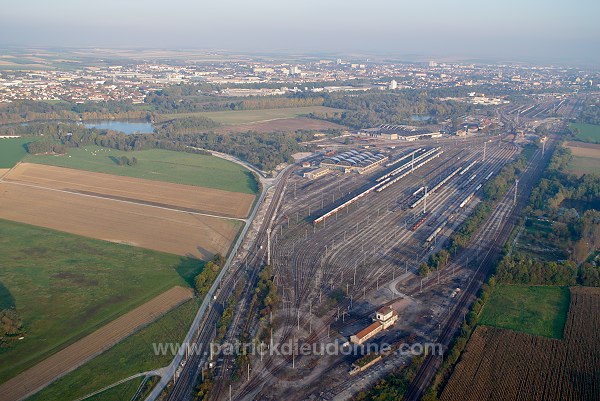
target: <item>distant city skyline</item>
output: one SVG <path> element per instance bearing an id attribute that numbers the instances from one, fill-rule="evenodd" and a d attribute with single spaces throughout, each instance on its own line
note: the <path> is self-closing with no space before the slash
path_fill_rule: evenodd
<path id="1" fill-rule="evenodd" d="M 596 65 L 600 64 L 600 25 L 596 20 L 600 12 L 600 2 L 596 0 L 581 0 L 573 2 L 550 0 L 483 2 L 471 0 L 412 2 L 374 0 L 367 3 L 358 0 L 326 1 L 307 0 L 292 2 L 270 0 L 215 2 L 205 3 L 177 0 L 167 2 L 134 0 L 123 2 L 112 0 L 96 3 L 67 0 L 56 2 L 35 0 L 26 2 L 10 2 L 3 5 L 0 15 L 0 47 L 79 47 L 197 49 L 218 49 L 235 52 L 326 53 L 354 53 L 388 55 L 396 57 L 409 56 L 420 58 L 454 58 Z"/>

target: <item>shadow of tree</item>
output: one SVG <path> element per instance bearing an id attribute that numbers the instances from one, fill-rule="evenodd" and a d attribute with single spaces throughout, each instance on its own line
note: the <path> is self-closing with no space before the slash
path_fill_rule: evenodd
<path id="1" fill-rule="evenodd" d="M 247 170 L 244 174 L 246 175 L 248 188 L 249 187 L 253 192 L 254 193 L 258 193 L 259 189 L 259 185 L 257 179 L 253 173 Z"/>
<path id="2" fill-rule="evenodd" d="M 14 298 L 10 291 L 0 282 L 0 310 L 7 309 L 15 308 L 16 307 L 16 303 Z"/>
<path id="3" fill-rule="evenodd" d="M 189 256 L 181 259 L 180 263 L 176 268 L 177 273 L 192 287 L 194 287 L 194 280 L 197 275 L 202 271 L 206 263 L 205 261 L 196 258 L 191 256 Z"/>

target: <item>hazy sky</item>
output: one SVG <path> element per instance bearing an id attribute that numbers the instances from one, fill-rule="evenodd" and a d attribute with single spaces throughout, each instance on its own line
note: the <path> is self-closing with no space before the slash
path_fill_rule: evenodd
<path id="1" fill-rule="evenodd" d="M 4 1 L 0 13 L 0 46 L 197 48 L 252 52 L 276 51 L 303 52 L 355 52 L 394 55 L 448 56 L 533 61 L 570 61 L 600 63 L 600 0 L 297 0 L 197 1 L 179 0 L 106 0 L 95 2 L 83 0 L 30 0 L 26 1 Z"/>

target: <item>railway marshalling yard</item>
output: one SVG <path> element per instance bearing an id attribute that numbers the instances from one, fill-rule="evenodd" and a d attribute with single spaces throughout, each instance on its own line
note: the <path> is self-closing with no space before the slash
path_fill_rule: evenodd
<path id="1" fill-rule="evenodd" d="M 504 221 L 513 209 L 513 188 L 495 208 L 490 219 L 483 224 L 476 241 L 451 260 L 448 267 L 421 280 L 417 273 L 419 264 L 441 249 L 446 239 L 465 219 L 479 201 L 484 183 L 498 173 L 507 162 L 514 160 L 520 151 L 518 146 L 499 137 L 476 137 L 462 140 L 419 141 L 390 149 L 384 145 L 369 151 L 388 151 L 389 160 L 364 174 L 333 172 L 314 180 L 302 179 L 302 170 L 297 168 L 286 183 L 282 201 L 272 228 L 272 262 L 282 310 L 274 325 L 275 339 L 282 343 L 298 337 L 309 343 L 342 343 L 371 323 L 374 312 L 383 305 L 392 305 L 400 315 L 394 330 L 387 331 L 369 342 L 395 344 L 407 339 L 433 342 L 445 336 L 441 328 L 450 318 L 450 312 L 456 309 L 459 297 L 451 295 L 456 286 L 467 290 L 464 298 L 472 297 L 475 278 L 481 280 L 486 258 L 504 227 Z M 350 365 L 356 358 L 338 355 L 316 358 L 301 356 L 252 362 L 258 366 L 233 394 L 236 399 L 305 399 L 311 396 L 321 399 L 345 399 L 361 388 L 402 363 L 393 356 L 358 376 L 349 376 Z M 230 358 L 224 358 L 217 369 L 219 380 L 233 366 Z M 319 391 L 305 389 L 329 389 Z"/>

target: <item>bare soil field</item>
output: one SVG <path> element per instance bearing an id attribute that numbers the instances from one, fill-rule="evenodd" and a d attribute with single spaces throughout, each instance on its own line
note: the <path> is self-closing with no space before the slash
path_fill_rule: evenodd
<path id="1" fill-rule="evenodd" d="M 346 129 L 346 127 L 331 122 L 308 118 L 298 117 L 300 118 L 290 118 L 276 119 L 269 121 L 232 125 L 228 125 L 216 128 L 214 132 L 223 133 L 235 133 L 251 131 L 255 131 L 260 133 L 264 133 L 276 131 L 295 131 L 303 129 L 310 130 L 341 129 Z"/>
<path id="2" fill-rule="evenodd" d="M 176 286 L 154 298 L 148 302 L 107 324 L 96 331 L 60 351 L 17 376 L 0 385 L 0 401 L 13 401 L 20 400 L 38 391 L 121 341 L 133 333 L 152 322 L 172 309 L 193 297 L 192 289 Z"/>
<path id="3" fill-rule="evenodd" d="M 179 255 L 192 256 L 207 260 L 217 253 L 227 254 L 231 243 L 235 238 L 242 223 L 236 221 L 146 205 L 101 198 L 37 187 L 17 182 L 0 182 L 0 218 L 35 225 L 113 242 L 122 243 Z"/>
<path id="4" fill-rule="evenodd" d="M 9 169 L 0 169 L 0 179 L 8 172 L 11 170 Z"/>
<path id="5" fill-rule="evenodd" d="M 47 188 L 136 202 L 228 217 L 243 218 L 247 216 L 254 200 L 254 195 L 226 191 L 218 189 L 208 188 L 113 175 L 38 164 L 20 163 L 3 180 L 22 182 Z M 0 177 L 3 175 L 0 169 Z"/>
<path id="6" fill-rule="evenodd" d="M 578 156 L 598 158 L 600 159 L 600 144 L 577 142 L 570 141 L 565 143 L 565 146 L 571 149 L 573 156 Z"/>
<path id="7" fill-rule="evenodd" d="M 565 144 L 571 151 L 573 158 L 569 166 L 569 172 L 580 176 L 584 174 L 600 174 L 600 144 L 596 144 L 570 141 Z"/>

